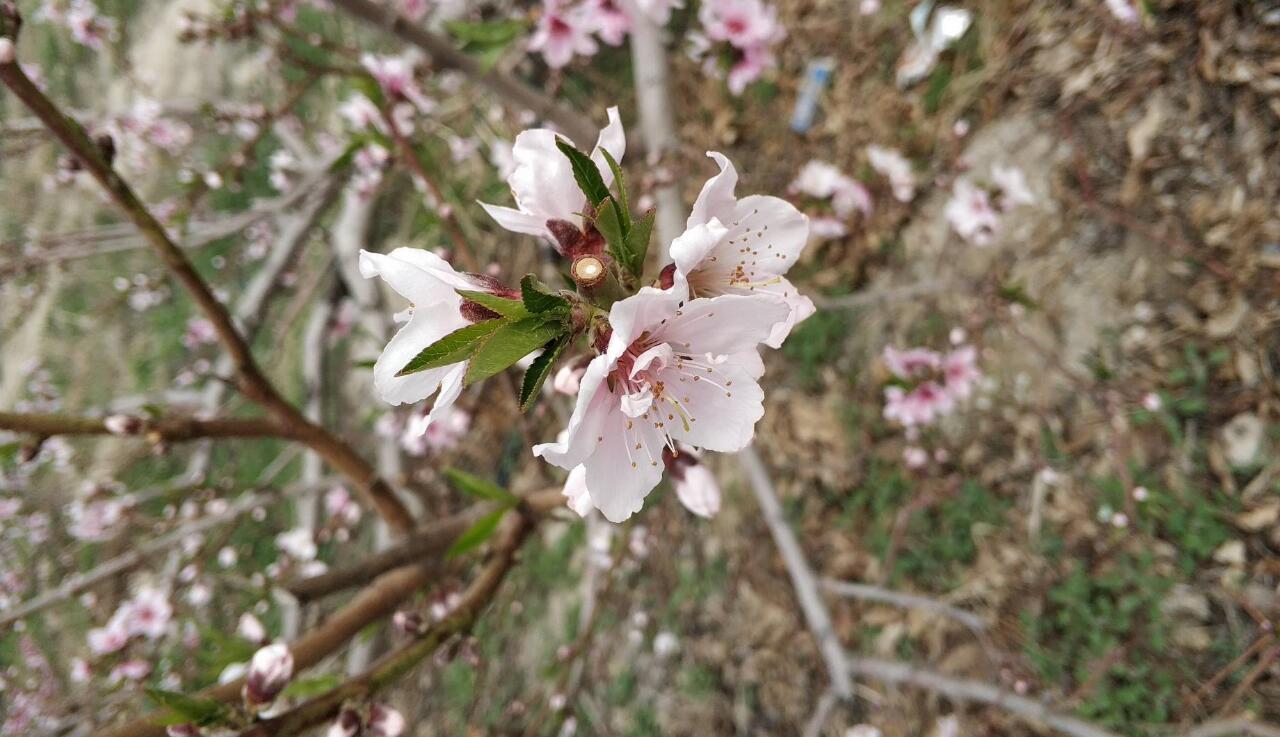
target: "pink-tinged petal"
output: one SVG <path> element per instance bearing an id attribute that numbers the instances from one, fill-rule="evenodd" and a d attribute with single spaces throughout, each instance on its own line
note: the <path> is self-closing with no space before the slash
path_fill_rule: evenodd
<path id="1" fill-rule="evenodd" d="M 656 337 L 670 342 L 677 351 L 688 349 L 698 353 L 731 354 L 752 349 L 769 337 L 775 324 L 788 318 L 790 308 L 782 300 L 755 296 L 723 295 L 714 298 L 691 300 L 673 316 L 651 330 Z"/>
<path id="2" fill-rule="evenodd" d="M 765 367 L 763 361 L 760 356 L 758 350 L 753 349 L 734 354 L 726 359 L 742 368 L 748 375 L 757 380 L 763 376 L 765 372 Z"/>
<path id="3" fill-rule="evenodd" d="M 811 316 L 816 310 L 812 301 L 801 293 L 784 277 L 778 277 L 770 283 L 756 292 L 773 295 L 785 303 L 789 310 L 787 317 L 775 324 L 769 336 L 764 343 L 772 348 L 780 348 L 782 344 L 796 325 Z"/>
<path id="4" fill-rule="evenodd" d="M 685 297 L 678 283 L 672 290 L 661 290 L 651 287 L 643 287 L 637 294 L 615 303 L 610 309 L 609 322 L 613 331 L 608 348 L 607 355 L 614 359 L 621 355 L 632 342 L 645 330 L 661 324 L 674 314 Z"/>
<path id="5" fill-rule="evenodd" d="M 566 505 L 581 517 L 585 517 L 595 508 L 586 485 L 586 466 L 580 465 L 572 469 L 566 479 L 562 492 L 566 499 Z"/>
<path id="6" fill-rule="evenodd" d="M 707 156 L 715 160 L 720 169 L 720 173 L 714 176 L 705 183 L 692 209 L 687 222 L 688 229 L 707 222 L 716 217 L 726 223 L 732 221 L 736 202 L 735 193 L 738 175 L 734 166 L 723 154 L 708 151 Z"/>
<path id="7" fill-rule="evenodd" d="M 763 391 L 746 368 L 727 362 L 720 365 L 707 365 L 706 361 L 694 358 L 661 373 L 664 384 L 664 395 L 654 408 L 665 431 L 678 441 L 703 449 L 721 452 L 737 452 L 752 441 L 755 423 L 763 416 Z"/>
<path id="8" fill-rule="evenodd" d="M 562 440 L 536 445 L 532 449 L 534 455 L 566 470 L 571 470 L 582 463 L 594 451 L 607 415 L 617 412 L 617 399 L 605 385 L 605 378 L 613 366 L 613 362 L 606 356 L 601 355 L 592 360 L 582 378 L 576 404 Z"/>
<path id="9" fill-rule="evenodd" d="M 662 451 L 663 441 L 652 425 L 643 418 L 632 420 L 616 410 L 608 415 L 591 455 L 585 462 L 587 488 L 596 507 L 611 522 L 622 522 L 642 508 L 644 499 L 660 480 L 663 474 Z"/>
<path id="10" fill-rule="evenodd" d="M 714 476 L 706 466 L 696 463 L 683 470 L 683 478 L 675 479 L 673 484 L 679 501 L 691 512 L 699 517 L 712 518 L 721 508 L 721 490 Z"/>
<path id="11" fill-rule="evenodd" d="M 760 195 L 749 195 L 739 200 L 735 208 L 730 238 L 736 241 L 735 247 L 751 247 L 753 259 L 760 270 L 766 273 L 783 274 L 797 261 L 808 243 L 809 233 L 809 218 L 787 201 L 776 197 Z"/>
<path id="12" fill-rule="evenodd" d="M 375 387 L 383 401 L 395 405 L 417 402 L 427 398 L 437 391 L 442 381 L 455 367 L 447 366 L 398 377 L 397 373 L 421 351 L 444 336 L 466 324 L 454 307 L 438 304 L 432 307 L 418 309 L 410 319 L 389 342 L 375 363 L 373 374 Z M 456 321 L 442 319 L 429 313 L 433 310 L 451 310 L 456 317 Z"/>
<path id="13" fill-rule="evenodd" d="M 670 255 L 679 273 L 688 274 L 709 258 L 725 238 L 729 231 L 718 218 L 713 217 L 706 222 L 691 226 L 670 244 Z"/>
<path id="14" fill-rule="evenodd" d="M 547 129 L 526 130 L 518 135 L 513 146 L 512 153 L 517 165 L 508 182 L 519 209 L 545 221 L 549 219 L 559 219 L 579 223 L 585 199 L 574 178 L 569 161 L 556 146 L 557 134 Z"/>
<path id="15" fill-rule="evenodd" d="M 606 185 L 611 185 L 613 181 L 613 173 L 600 151 L 602 149 L 608 152 L 617 162 L 621 162 L 625 153 L 626 145 L 624 130 L 617 107 L 610 107 L 607 111 L 609 122 L 601 131 L 591 157 L 598 167 Z"/>
<path id="16" fill-rule="evenodd" d="M 545 223 L 546 219 L 511 208 L 479 202 L 480 206 L 503 228 L 509 231 L 529 235 L 547 237 L 548 233 Z"/>
<path id="17" fill-rule="evenodd" d="M 447 368 L 451 369 L 442 378 L 438 395 L 427 419 L 427 429 L 432 424 L 448 415 L 455 401 L 461 393 L 467 368 L 467 363 L 463 362 Z"/>

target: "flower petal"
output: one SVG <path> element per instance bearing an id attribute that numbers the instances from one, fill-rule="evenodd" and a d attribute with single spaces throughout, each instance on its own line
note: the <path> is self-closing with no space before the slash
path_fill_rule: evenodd
<path id="1" fill-rule="evenodd" d="M 625 152 L 626 144 L 624 131 L 617 106 L 608 108 L 607 112 L 609 123 L 601 131 L 591 157 L 598 167 L 606 185 L 611 185 L 613 180 L 613 172 L 600 152 L 601 148 L 608 151 L 615 161 L 621 162 Z"/>
<path id="2" fill-rule="evenodd" d="M 755 423 L 763 416 L 763 391 L 747 368 L 727 362 L 713 367 L 697 366 L 685 363 L 662 373 L 665 390 L 660 402 L 655 403 L 655 411 L 660 415 L 659 420 L 672 438 L 693 446 L 719 452 L 737 452 L 752 441 Z"/>
<path id="3" fill-rule="evenodd" d="M 380 277 L 398 293 L 416 306 L 424 306 L 445 302 L 460 303 L 460 298 L 455 294 L 453 282 L 464 280 L 462 284 L 473 287 L 471 283 L 456 273 L 443 259 L 424 249 L 401 247 L 388 254 L 382 254 L 361 250 L 358 267 L 365 278 Z"/>
<path id="4" fill-rule="evenodd" d="M 374 385 L 384 402 L 394 405 L 413 403 L 425 399 L 437 391 L 445 377 L 456 369 L 451 365 L 399 377 L 395 375 L 422 350 L 457 327 L 445 329 L 443 321 L 419 309 L 388 343 L 375 363 L 373 371 Z M 457 328 L 465 323 L 459 315 Z"/>
<path id="5" fill-rule="evenodd" d="M 717 218 L 712 217 L 709 221 L 691 226 L 670 244 L 670 255 L 679 273 L 688 274 L 705 262 L 725 239 L 729 229 Z"/>
<path id="6" fill-rule="evenodd" d="M 575 407 L 562 440 L 555 442 L 535 445 L 532 449 L 534 455 L 567 470 L 571 470 L 582 463 L 595 449 L 606 417 L 611 413 L 616 414 L 618 406 L 616 397 L 605 385 L 605 378 L 614 365 L 607 356 L 601 355 L 592 360 L 582 377 Z"/>
<path id="7" fill-rule="evenodd" d="M 788 318 L 790 308 L 782 300 L 771 297 L 732 295 L 723 295 L 712 298 L 696 299 L 688 302 L 663 324 L 656 320 L 641 322 L 640 326 L 659 325 L 651 330 L 656 338 L 669 342 L 677 351 L 692 350 L 698 353 L 733 354 L 754 348 L 769 337 L 775 324 Z"/>
<path id="8" fill-rule="evenodd" d="M 664 468 L 661 458 L 663 441 L 651 424 L 642 419 L 631 421 L 619 412 L 611 412 L 598 437 L 604 438 L 595 444 L 594 451 L 585 462 L 587 488 L 595 505 L 609 521 L 617 523 L 623 521 L 642 508 L 644 499 L 661 479 Z"/>
<path id="9" fill-rule="evenodd" d="M 643 287 L 637 294 L 615 303 L 611 308 L 608 321 L 613 331 L 606 355 L 613 359 L 621 355 L 644 330 L 663 323 L 673 316 L 686 296 L 679 282 L 671 290 L 662 290 L 651 287 Z"/>
<path id="10" fill-rule="evenodd" d="M 808 243 L 809 233 L 809 219 L 792 204 L 780 198 L 762 195 L 750 195 L 738 201 L 734 210 L 729 238 L 735 241 L 737 247 L 750 246 L 759 271 L 774 274 L 783 274 L 795 263 Z"/>
<path id="11" fill-rule="evenodd" d="M 705 183 L 693 207 L 687 222 L 689 228 L 707 222 L 714 217 L 726 223 L 732 220 L 736 201 L 734 193 L 738 179 L 735 167 L 722 153 L 708 151 L 707 156 L 715 160 L 720 168 L 720 173 L 714 176 Z"/>
<path id="12" fill-rule="evenodd" d="M 549 237 L 549 233 L 545 224 L 546 220 L 535 215 L 511 208 L 481 202 L 477 203 L 502 227 L 508 231 L 536 236 Z"/>

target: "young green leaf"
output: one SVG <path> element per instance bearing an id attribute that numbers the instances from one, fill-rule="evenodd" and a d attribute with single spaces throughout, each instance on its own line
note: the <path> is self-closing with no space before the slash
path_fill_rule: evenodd
<path id="1" fill-rule="evenodd" d="M 605 148 L 601 147 L 600 151 L 614 175 L 614 182 L 617 192 L 617 201 L 626 221 L 628 230 L 630 223 L 630 209 L 628 196 L 626 191 L 623 173 L 618 163 L 614 158 Z"/>
<path id="2" fill-rule="evenodd" d="M 517 20 L 474 22 L 464 21 L 453 21 L 447 22 L 443 25 L 450 35 L 467 46 L 471 45 L 486 46 L 506 44 L 515 39 L 524 29 L 524 24 Z"/>
<path id="3" fill-rule="evenodd" d="M 631 259 L 628 263 L 630 271 L 637 276 L 642 275 L 655 219 L 655 211 L 651 209 L 640 219 L 635 221 L 627 237 L 627 250 Z"/>
<path id="4" fill-rule="evenodd" d="M 476 303 L 504 317 L 518 320 L 529 316 L 529 312 L 524 306 L 520 300 L 503 297 L 485 292 L 466 290 L 456 290 L 458 294 L 465 299 Z"/>
<path id="5" fill-rule="evenodd" d="M 525 374 L 522 384 L 520 395 L 520 408 L 522 412 L 526 412 L 533 406 L 540 394 L 540 389 L 550 374 L 556 360 L 568 342 L 567 336 L 561 336 L 546 345 L 542 353 L 534 360 Z"/>
<path id="6" fill-rule="evenodd" d="M 556 309 L 568 309 L 569 303 L 566 299 L 553 291 L 546 285 L 542 283 L 532 274 L 527 274 L 521 281 L 521 290 L 524 307 L 531 313 L 542 313 Z"/>
<path id="7" fill-rule="evenodd" d="M 610 195 L 601 201 L 597 208 L 594 224 L 597 229 L 605 239 L 611 254 L 617 262 L 629 267 L 631 263 L 627 249 L 626 234 L 622 227 L 621 220 L 616 204 Z"/>
<path id="8" fill-rule="evenodd" d="M 557 138 L 556 144 L 559 149 L 570 161 L 575 179 L 579 186 L 591 205 L 595 206 L 605 198 L 609 196 L 609 190 L 605 184 L 597 166 L 591 159 L 563 138 Z"/>
<path id="9" fill-rule="evenodd" d="M 472 324 L 459 329 L 447 335 L 424 349 L 399 371 L 396 375 L 403 376 L 459 362 L 467 359 L 479 348 L 483 341 L 506 323 L 504 319 L 494 319 Z"/>
<path id="10" fill-rule="evenodd" d="M 145 691 L 149 699 L 167 711 L 155 720 L 157 724 L 164 726 L 192 723 L 202 727 L 227 726 L 234 724 L 234 714 L 228 705 L 214 700 L 192 697 L 181 693 L 148 687 Z"/>
<path id="11" fill-rule="evenodd" d="M 464 385 L 469 385 L 497 374 L 566 331 L 564 319 L 549 319 L 543 314 L 515 322 L 506 323 L 492 334 L 472 355 L 464 381 Z"/>
<path id="12" fill-rule="evenodd" d="M 321 695 L 341 685 L 342 679 L 339 675 L 330 673 L 294 680 L 286 686 L 280 695 L 284 697 L 305 699 Z"/>
<path id="13" fill-rule="evenodd" d="M 446 553 L 446 557 L 451 558 L 459 556 L 480 546 L 493 535 L 508 509 L 504 507 L 487 514 L 482 517 L 456 540 Z"/>
<path id="14" fill-rule="evenodd" d="M 463 493 L 480 499 L 499 502 L 507 506 L 515 506 L 519 501 L 517 497 L 510 492 L 482 478 L 454 468 L 447 468 L 442 472 L 454 488 Z"/>

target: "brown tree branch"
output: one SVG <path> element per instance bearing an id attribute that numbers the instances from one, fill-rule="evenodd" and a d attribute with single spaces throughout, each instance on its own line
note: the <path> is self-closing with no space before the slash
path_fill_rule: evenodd
<path id="1" fill-rule="evenodd" d="M 458 50 L 447 40 L 401 17 L 391 5 L 379 5 L 367 0 L 333 0 L 333 5 L 348 14 L 386 31 L 427 53 L 436 68 L 458 71 L 489 90 L 499 100 L 512 107 L 531 110 L 541 117 L 550 121 L 572 139 L 584 145 L 596 138 L 596 132 L 585 116 L 560 104 L 552 98 L 516 79 L 499 71 L 484 69 L 478 61 Z"/>
<path id="2" fill-rule="evenodd" d="M 435 558 L 445 552 L 462 533 L 488 511 L 481 508 L 474 508 L 421 527 L 405 537 L 394 546 L 373 554 L 349 566 L 333 569 L 318 575 L 287 582 L 283 587 L 301 602 L 306 603 L 361 584 L 386 571 L 415 561 Z M 524 502 L 533 514 L 543 514 L 563 506 L 563 497 L 559 489 L 549 489 L 525 496 Z"/>
<path id="3" fill-rule="evenodd" d="M 518 551 L 536 520 L 532 516 L 519 512 L 510 516 L 499 534 L 492 557 L 477 578 L 463 594 L 459 603 L 450 614 L 407 643 L 383 657 L 368 670 L 335 688 L 278 716 L 260 723 L 240 733 L 240 737 L 286 737 L 295 735 L 335 717 L 347 701 L 372 696 L 410 672 L 452 636 L 468 632 L 489 603 L 514 562 Z"/>
<path id="4" fill-rule="evenodd" d="M 31 81 L 16 60 L 0 64 L 0 79 L 49 129 L 75 156 L 86 170 L 99 182 L 119 209 L 133 222 L 176 278 L 182 283 L 211 324 L 234 365 L 237 386 L 246 397 L 262 406 L 278 424 L 290 427 L 306 445 L 323 457 L 334 468 L 349 479 L 358 492 L 395 530 L 402 532 L 413 527 L 412 517 L 387 483 L 379 478 L 372 466 L 347 444 L 321 427 L 312 423 L 280 395 L 258 366 L 247 343 L 236 329 L 229 314 L 162 226 L 131 189 L 112 168 L 104 153 L 79 124 L 64 115 Z M 12 2 L 5 2 L 0 8 L 0 37 L 17 42 L 18 13 Z"/>
<path id="5" fill-rule="evenodd" d="M 108 428 L 106 418 L 84 417 L 53 414 L 28 414 L 0 412 L 0 430 L 31 434 L 41 438 L 55 436 L 121 435 L 141 437 L 153 442 L 181 442 L 207 438 L 268 438 L 301 439 L 302 435 L 287 426 L 280 425 L 265 418 L 230 418 L 198 419 L 190 417 L 172 417 L 150 418 L 128 416 L 133 425 L 125 433 Z"/>

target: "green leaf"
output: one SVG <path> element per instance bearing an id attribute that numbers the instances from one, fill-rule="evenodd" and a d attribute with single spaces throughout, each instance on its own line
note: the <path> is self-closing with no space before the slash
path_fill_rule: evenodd
<path id="1" fill-rule="evenodd" d="M 568 309 L 570 305 L 566 299 L 553 291 L 546 285 L 542 283 L 532 274 L 527 274 L 521 281 L 521 290 L 524 307 L 531 313 L 541 313 L 556 309 Z"/>
<path id="2" fill-rule="evenodd" d="M 515 322 L 506 323 L 492 334 L 472 355 L 463 385 L 469 385 L 497 374 L 565 332 L 566 328 L 563 316 L 554 316 L 550 320 L 543 314 Z"/>
<path id="3" fill-rule="evenodd" d="M 501 46 L 509 43 L 524 31 L 524 24 L 516 20 L 481 22 L 457 21 L 446 22 L 444 26 L 448 33 L 456 39 L 466 45 L 489 46 Z"/>
<path id="4" fill-rule="evenodd" d="M 540 394 L 540 390 L 549 375 L 558 357 L 568 343 L 564 335 L 546 345 L 543 352 L 535 359 L 526 372 L 523 380 L 520 395 L 520 410 L 526 412 L 533 406 Z"/>
<path id="5" fill-rule="evenodd" d="M 476 523 L 461 535 L 457 539 L 446 553 L 446 557 L 451 558 L 459 556 L 478 547 L 491 537 L 508 509 L 504 507 L 496 510 L 479 519 Z"/>
<path id="6" fill-rule="evenodd" d="M 465 299 L 476 303 L 504 317 L 518 320 L 529 316 L 529 312 L 524 306 L 520 300 L 498 296 L 490 293 L 470 290 L 456 290 L 458 294 Z"/>
<path id="7" fill-rule="evenodd" d="M 281 692 L 281 696 L 292 698 L 306 699 L 318 696 L 334 689 L 342 683 L 342 678 L 337 674 L 323 674 L 312 677 L 294 680 Z"/>
<path id="8" fill-rule="evenodd" d="M 596 228 L 604 236 L 610 253 L 616 262 L 631 270 L 632 260 L 626 239 L 626 233 L 623 228 L 620 214 L 614 201 L 610 195 L 600 202 L 594 223 Z"/>
<path id="9" fill-rule="evenodd" d="M 570 161 L 575 179 L 584 194 L 593 207 L 610 195 L 596 164 L 588 157 L 563 138 L 557 138 L 556 144 L 559 149 Z"/>
<path id="10" fill-rule="evenodd" d="M 468 358 L 481 346 L 484 340 L 505 324 L 506 320 L 489 320 L 469 325 L 452 332 L 424 349 L 399 371 L 395 376 L 403 376 L 459 362 Z"/>
<path id="11" fill-rule="evenodd" d="M 623 173 L 618 163 L 613 157 L 605 148 L 601 147 L 600 151 L 614 175 L 614 181 L 617 191 L 617 201 L 625 218 L 625 226 L 624 231 L 629 230 L 630 226 L 630 212 L 628 196 L 626 191 Z"/>
<path id="12" fill-rule="evenodd" d="M 454 488 L 463 493 L 477 498 L 502 503 L 508 507 L 516 505 L 520 500 L 510 492 L 485 479 L 454 468 L 447 468 L 442 472 Z"/>
<path id="13" fill-rule="evenodd" d="M 630 271 L 638 277 L 643 273 L 645 263 L 655 219 L 655 211 L 651 209 L 640 219 L 635 221 L 627 238 L 627 249 L 631 258 L 629 265 Z"/>
<path id="14" fill-rule="evenodd" d="M 196 698 L 180 693 L 147 687 L 145 691 L 148 697 L 159 706 L 167 710 L 167 713 L 157 718 L 154 722 L 163 726 L 191 723 L 204 727 L 231 725 L 234 721 L 234 713 L 226 704 L 210 699 Z"/>

